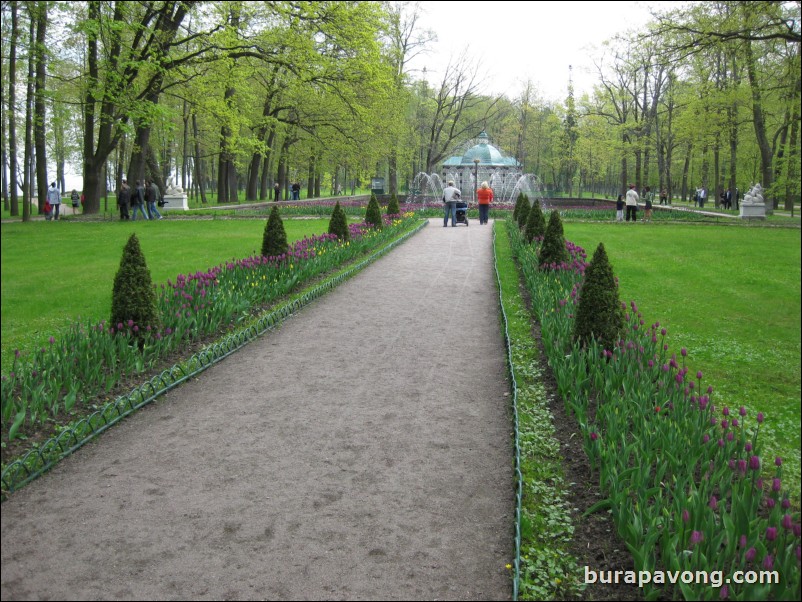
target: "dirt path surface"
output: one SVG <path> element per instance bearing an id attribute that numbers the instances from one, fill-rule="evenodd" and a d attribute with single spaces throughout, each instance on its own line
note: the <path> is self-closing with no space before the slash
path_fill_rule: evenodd
<path id="1" fill-rule="evenodd" d="M 512 578 L 505 566 L 513 556 L 513 486 L 509 398 L 498 322 L 491 226 L 445 228 L 435 219 L 424 230 L 344 284 L 263 337 L 131 417 L 2 504 L 2 599 L 119 600 L 363 600 L 510 599 Z"/>

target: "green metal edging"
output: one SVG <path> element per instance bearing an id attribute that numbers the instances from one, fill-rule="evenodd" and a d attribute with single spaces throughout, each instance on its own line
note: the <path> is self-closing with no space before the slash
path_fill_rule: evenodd
<path id="1" fill-rule="evenodd" d="M 0 476 L 3 497 L 21 488 L 45 473 L 62 460 L 115 424 L 155 399 L 222 360 L 282 322 L 290 316 L 348 279 L 424 228 L 430 222 L 423 220 L 419 225 L 378 250 L 365 259 L 278 308 L 260 317 L 252 324 L 224 338 L 190 357 L 184 362 L 175 365 L 124 395 L 107 404 L 101 409 L 84 418 L 8 465 Z"/>
<path id="2" fill-rule="evenodd" d="M 521 530 L 521 518 L 523 487 L 523 481 L 521 469 L 521 462 L 519 428 L 519 418 L 517 405 L 518 395 L 518 390 L 513 361 L 508 325 L 508 321 L 504 305 L 502 286 L 498 269 L 498 262 L 496 250 L 496 224 L 494 220 L 493 231 L 493 250 L 494 268 L 498 287 L 499 299 L 499 305 L 504 331 L 504 341 L 507 353 L 506 358 L 507 367 L 509 372 L 512 392 L 512 406 L 514 437 L 514 466 L 516 483 L 515 504 L 515 519 L 514 523 L 515 535 L 514 539 L 515 547 L 513 585 L 513 600 L 518 601 L 520 578 Z"/>

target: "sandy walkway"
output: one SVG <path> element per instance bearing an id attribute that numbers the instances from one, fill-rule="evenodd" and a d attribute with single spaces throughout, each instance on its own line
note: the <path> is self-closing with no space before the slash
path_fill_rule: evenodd
<path id="1" fill-rule="evenodd" d="M 509 410 L 492 263 L 492 232 L 490 226 L 444 228 L 434 219 L 429 226 L 387 256 L 265 336 L 116 427 L 2 504 L 2 599 L 126 599 L 270 599 L 275 600 L 404 599 L 510 599 L 511 577 L 504 564 L 513 560 L 513 490 Z"/>

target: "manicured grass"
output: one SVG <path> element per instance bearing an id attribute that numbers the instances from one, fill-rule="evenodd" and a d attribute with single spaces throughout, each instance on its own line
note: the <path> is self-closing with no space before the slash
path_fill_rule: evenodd
<path id="1" fill-rule="evenodd" d="M 678 354 L 682 347 L 688 348 L 688 363 L 692 373 L 702 370 L 705 382 L 714 386 L 713 403 L 737 408 L 744 404 L 751 412 L 763 411 L 767 417 L 760 435 L 769 454 L 782 457 L 789 466 L 783 477 L 790 480 L 789 490 L 800 491 L 800 229 L 670 224 L 588 224 L 565 222 L 565 238 L 585 248 L 589 258 L 602 241 L 619 280 L 621 301 L 635 301 L 647 325 L 657 321 L 668 328 L 670 349 Z"/>
<path id="2" fill-rule="evenodd" d="M 4 373 L 10 368 L 14 349 L 27 349 L 44 344 L 50 336 L 78 318 L 109 319 L 113 279 L 119 267 L 122 250 L 131 233 L 136 231 L 154 283 L 158 285 L 181 274 L 204 270 L 227 260 L 258 254 L 266 220 L 164 220 L 156 222 L 35 222 L 2 225 L 0 254 L 2 271 L 2 364 Z M 312 220 L 283 220 L 289 242 L 328 230 L 328 219 Z"/>

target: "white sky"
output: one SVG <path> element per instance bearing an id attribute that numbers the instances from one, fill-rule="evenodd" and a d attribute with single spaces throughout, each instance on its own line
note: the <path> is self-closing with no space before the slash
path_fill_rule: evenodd
<path id="1" fill-rule="evenodd" d="M 432 51 L 412 62 L 411 69 L 426 67 L 430 83 L 439 83 L 450 57 L 456 58 L 467 48 L 469 58 L 482 60 L 479 75 L 486 74 L 486 92 L 491 95 L 503 94 L 513 99 L 519 94 L 528 78 L 534 83 L 538 97 L 553 101 L 566 99 L 570 64 L 572 65 L 575 97 L 590 91 L 597 80 L 593 59 L 601 56 L 601 52 L 593 49 L 615 35 L 636 29 L 650 20 L 650 8 L 662 11 L 687 4 L 680 1 L 494 1 L 463 1 L 421 1 L 421 28 L 435 31 L 439 40 L 432 44 Z M 413 77 L 418 78 L 422 75 L 416 70 Z"/>

